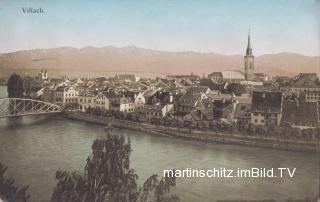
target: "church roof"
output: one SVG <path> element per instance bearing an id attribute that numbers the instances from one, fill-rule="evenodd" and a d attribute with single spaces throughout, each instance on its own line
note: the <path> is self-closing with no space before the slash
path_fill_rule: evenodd
<path id="1" fill-rule="evenodd" d="M 222 75 L 223 79 L 235 79 L 244 80 L 245 78 L 243 73 L 239 70 L 228 70 L 226 71 L 222 71 Z"/>
<path id="2" fill-rule="evenodd" d="M 250 36 L 250 32 L 249 30 L 248 38 L 248 42 L 246 51 L 246 55 L 248 56 L 252 56 L 252 50 Z"/>

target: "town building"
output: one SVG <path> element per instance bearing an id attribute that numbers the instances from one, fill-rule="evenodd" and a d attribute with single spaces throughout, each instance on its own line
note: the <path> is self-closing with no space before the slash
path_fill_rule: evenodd
<path id="1" fill-rule="evenodd" d="M 133 101 L 134 105 L 134 109 L 137 110 L 141 108 L 143 108 L 143 107 L 146 102 L 146 100 L 144 96 L 141 92 L 137 91 L 126 91 L 120 94 L 121 95 L 128 98 L 132 101 Z"/>
<path id="2" fill-rule="evenodd" d="M 298 99 L 294 100 L 287 100 L 283 101 L 283 111 L 282 122 L 291 125 L 291 126 L 303 129 L 304 128 L 310 128 L 319 126 L 320 120 L 320 116 L 319 112 L 320 108 L 319 102 L 314 102 L 300 101 Z"/>
<path id="3" fill-rule="evenodd" d="M 156 91 L 154 94 L 149 97 L 148 98 L 147 102 L 146 103 L 150 105 L 163 104 L 173 103 L 173 96 L 172 92 L 164 91 Z"/>
<path id="4" fill-rule="evenodd" d="M 78 107 L 78 91 L 76 91 L 73 87 L 69 86 L 58 86 L 54 91 L 54 103 L 61 106 L 65 108 L 73 109 L 77 109 Z"/>
<path id="5" fill-rule="evenodd" d="M 298 75 L 292 80 L 284 85 L 280 87 L 281 91 L 282 91 L 287 94 L 294 94 L 298 97 L 308 102 L 315 102 L 320 101 L 320 84 L 319 79 L 316 73 L 301 73 Z"/>
<path id="6" fill-rule="evenodd" d="M 85 112 L 89 108 L 96 108 L 96 101 L 97 97 L 96 93 L 93 92 L 83 91 L 79 93 L 78 98 L 78 106 L 80 111 Z"/>
<path id="7" fill-rule="evenodd" d="M 278 91 L 253 91 L 252 97 L 251 114 L 251 124 L 256 125 L 280 125 L 281 120 L 282 116 L 282 103 L 283 99 L 282 92 Z"/>
<path id="8" fill-rule="evenodd" d="M 192 73 L 189 75 L 170 75 L 166 76 L 166 79 L 169 80 L 183 79 L 190 80 L 192 82 L 197 82 L 201 79 L 200 78 L 199 76 Z"/>
<path id="9" fill-rule="evenodd" d="M 310 102 L 319 102 L 320 100 L 320 89 L 318 90 L 306 90 L 304 93 L 305 101 Z"/>
<path id="10" fill-rule="evenodd" d="M 188 113 L 192 111 L 193 110 L 201 109 L 205 108 L 204 104 L 201 102 L 208 98 L 207 94 L 211 93 L 210 92 L 210 90 L 208 87 L 202 86 L 198 86 L 200 87 L 189 87 L 184 95 L 180 97 L 180 98 L 177 104 L 178 104 L 177 108 L 179 113 Z"/>
<path id="11" fill-rule="evenodd" d="M 244 81 L 248 81 L 265 82 L 269 80 L 269 76 L 264 73 L 255 73 L 254 62 L 254 58 L 253 51 L 251 45 L 250 32 L 248 35 L 248 41 L 246 50 L 246 54 L 244 56 L 244 72 L 243 72 L 239 70 L 229 70 L 218 72 L 213 72 L 207 76 L 207 77 L 216 83 L 230 82 L 228 83 L 240 83 Z"/>
<path id="12" fill-rule="evenodd" d="M 244 80 L 245 80 L 245 77 L 243 73 L 239 70 L 226 70 L 228 71 L 217 72 L 213 72 L 207 76 L 207 77 L 216 83 L 230 82 L 231 83 L 239 83 Z"/>
<path id="13" fill-rule="evenodd" d="M 36 78 L 41 84 L 49 83 L 48 82 L 48 74 L 46 69 L 41 69 L 41 70 L 38 74 Z"/>
<path id="14" fill-rule="evenodd" d="M 263 73 L 254 73 L 254 80 L 257 82 L 266 82 L 270 80 L 269 76 L 267 74 Z"/>
<path id="15" fill-rule="evenodd" d="M 114 111 L 118 111 L 126 113 L 131 113 L 135 111 L 135 106 L 134 102 L 127 97 L 119 97 L 111 102 L 110 103 L 110 110 Z"/>
<path id="16" fill-rule="evenodd" d="M 106 90 L 108 91 L 103 91 L 102 94 L 108 99 L 109 103 L 109 110 L 116 111 L 118 111 L 128 113 L 134 112 L 135 110 L 136 104 L 135 106 L 134 100 L 131 99 L 131 97 L 127 97 L 125 96 L 125 92 L 117 92 L 117 94 L 114 90 L 110 89 Z"/>
<path id="17" fill-rule="evenodd" d="M 55 94 L 54 90 L 54 86 L 52 85 L 53 86 L 48 86 L 44 87 L 43 95 L 42 96 L 42 100 L 43 100 L 47 102 L 54 103 L 54 94 Z"/>
<path id="18" fill-rule="evenodd" d="M 144 105 L 144 107 L 143 108 L 138 110 L 138 113 L 142 115 L 149 121 L 153 118 L 161 118 L 166 117 L 169 112 L 173 111 L 174 107 L 174 105 L 172 104 L 167 104 L 163 105 Z"/>
<path id="19" fill-rule="evenodd" d="M 136 78 L 134 74 L 128 74 L 124 73 L 126 74 L 116 74 L 115 77 L 116 80 L 120 80 L 126 82 L 132 82 L 136 81 Z"/>
<path id="20" fill-rule="evenodd" d="M 250 103 L 244 102 L 246 103 L 237 103 L 234 115 L 234 120 L 237 125 L 245 125 L 250 123 L 251 121 L 251 103 Z"/>

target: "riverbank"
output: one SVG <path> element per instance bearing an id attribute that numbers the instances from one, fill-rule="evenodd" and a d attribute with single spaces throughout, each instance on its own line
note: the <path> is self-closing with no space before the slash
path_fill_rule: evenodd
<path id="1" fill-rule="evenodd" d="M 121 120 L 109 117 L 97 116 L 92 115 L 81 112 L 74 112 L 66 112 L 65 115 L 67 118 L 72 119 L 79 120 L 91 123 L 106 125 L 110 125 L 115 128 L 135 130 L 157 135 L 162 135 L 183 138 L 201 141 L 220 143 L 227 144 L 234 144 L 258 147 L 271 148 L 275 149 L 288 150 L 310 152 L 318 152 L 318 142 L 309 140 L 286 139 L 273 137 L 251 136 L 246 136 L 239 134 L 228 134 L 211 131 L 189 130 L 191 129 L 169 127 L 157 125 L 136 122 L 125 120 Z"/>

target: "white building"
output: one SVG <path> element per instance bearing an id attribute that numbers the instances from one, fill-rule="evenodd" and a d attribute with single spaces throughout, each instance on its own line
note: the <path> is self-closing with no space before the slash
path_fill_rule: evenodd
<path id="1" fill-rule="evenodd" d="M 142 93 L 137 91 L 128 91 L 124 93 L 123 92 L 123 96 L 128 98 L 132 101 L 133 101 L 135 108 L 135 110 L 142 108 L 145 104 L 146 103 L 146 99 Z"/>
<path id="2" fill-rule="evenodd" d="M 118 97 L 118 99 L 114 100 L 111 102 L 110 103 L 110 110 L 118 111 L 128 113 L 134 112 L 135 110 L 135 105 L 133 101 L 127 97 Z"/>
<path id="3" fill-rule="evenodd" d="M 78 107 L 79 107 L 78 109 L 83 112 L 87 112 L 85 111 L 89 108 L 95 108 L 96 106 L 96 95 L 92 93 L 88 92 L 81 92 L 78 96 Z"/>
<path id="4" fill-rule="evenodd" d="M 78 99 L 78 109 L 83 112 L 87 112 L 85 111 L 89 108 L 97 108 L 105 110 L 109 110 L 109 104 L 110 106 L 109 99 L 102 93 L 97 94 L 90 92 L 83 92 L 79 94 Z"/>
<path id="5" fill-rule="evenodd" d="M 150 120 L 152 118 L 162 118 L 167 116 L 168 112 L 173 111 L 174 107 L 174 105 L 172 104 L 168 104 L 164 105 L 144 105 L 144 107 L 138 111 L 143 115 L 148 119 L 146 120 Z"/>
<path id="6" fill-rule="evenodd" d="M 58 86 L 54 91 L 54 103 L 66 108 L 68 108 L 77 109 L 78 101 L 78 91 L 76 91 L 73 87 L 65 86 Z"/>

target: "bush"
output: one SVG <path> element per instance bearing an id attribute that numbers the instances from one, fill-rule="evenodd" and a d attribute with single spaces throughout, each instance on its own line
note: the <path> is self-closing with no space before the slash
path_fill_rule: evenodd
<path id="1" fill-rule="evenodd" d="M 130 140 L 126 140 L 125 136 L 111 135 L 109 133 L 107 139 L 96 140 L 93 142 L 92 149 L 92 155 L 87 158 L 87 163 L 84 170 L 84 175 L 77 172 L 59 171 L 56 172 L 56 178 L 58 181 L 51 198 L 51 202 L 66 202 L 70 201 L 79 202 L 88 202 L 95 201 L 104 202 L 108 201 L 135 202 L 144 202 L 148 201 L 161 202 L 174 202 L 179 201 L 179 197 L 170 193 L 171 189 L 176 186 L 176 181 L 175 177 L 164 177 L 159 180 L 157 175 L 153 175 L 146 180 L 142 187 L 138 187 L 137 181 L 138 177 L 134 169 L 130 168 L 130 163 L 131 145 Z"/>
<path id="2" fill-rule="evenodd" d="M 14 185 L 15 180 L 12 178 L 7 178 L 5 177 L 5 173 L 7 169 L 7 167 L 0 163 L 0 202 L 2 198 L 2 200 L 12 202 L 27 202 L 30 197 L 31 196 L 27 194 L 28 185 L 20 189 Z"/>

